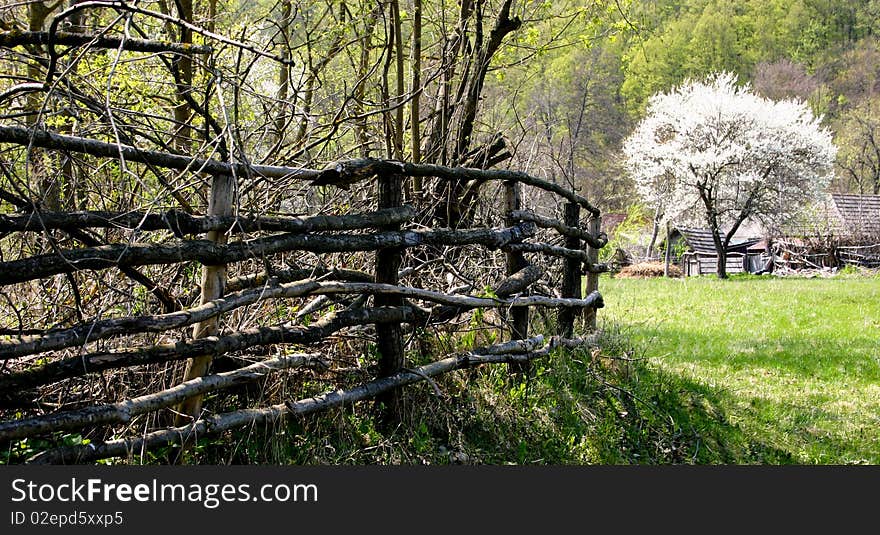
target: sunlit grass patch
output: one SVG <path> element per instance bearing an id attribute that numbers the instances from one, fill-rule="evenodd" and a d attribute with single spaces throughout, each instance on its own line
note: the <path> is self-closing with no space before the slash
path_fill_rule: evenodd
<path id="1" fill-rule="evenodd" d="M 653 366 L 719 392 L 723 408 L 731 422 L 740 427 L 748 439 L 790 453 L 797 463 L 880 463 L 880 390 L 880 280 L 873 278 L 788 279 L 747 277 L 725 281 L 707 278 L 637 280 L 604 278 L 601 285 L 607 306 L 602 311 L 605 320 L 627 326 L 635 346 L 641 348 Z"/>

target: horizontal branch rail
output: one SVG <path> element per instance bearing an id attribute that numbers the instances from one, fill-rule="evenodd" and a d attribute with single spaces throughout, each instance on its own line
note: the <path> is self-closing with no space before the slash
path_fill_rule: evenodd
<path id="1" fill-rule="evenodd" d="M 390 174 L 394 173 L 415 177 L 434 177 L 448 180 L 509 181 L 518 182 L 551 192 L 580 205 L 597 217 L 600 211 L 585 198 L 570 191 L 557 184 L 517 171 L 453 167 L 428 164 L 417 164 L 367 158 L 342 162 L 324 170 L 221 162 L 216 160 L 193 158 L 181 155 L 140 149 L 128 145 L 108 143 L 90 139 L 13 126 L 0 126 L 0 142 L 89 154 L 95 156 L 152 164 L 161 167 L 214 174 L 243 175 L 253 174 L 273 178 L 293 178 L 312 181 L 317 185 L 347 185 L 370 178 L 378 173 Z"/>
<path id="2" fill-rule="evenodd" d="M 327 282 L 319 283 L 319 288 L 311 294 L 361 293 L 368 294 L 390 294 L 425 300 L 451 306 L 473 308 L 517 308 L 534 306 L 584 308 L 594 307 L 601 308 L 602 299 L 598 291 L 583 299 L 561 298 L 554 298 L 542 296 L 530 296 L 504 299 L 461 295 L 450 295 L 434 291 L 416 288 L 374 283 L 355 283 Z"/>
<path id="3" fill-rule="evenodd" d="M 337 280 L 355 282 L 374 282 L 374 275 L 365 272 L 351 269 L 314 267 L 312 268 L 293 268 L 259 272 L 243 275 L 229 279 L 224 290 L 228 292 L 236 292 L 246 289 L 281 283 L 287 283 L 306 279 Z"/>
<path id="4" fill-rule="evenodd" d="M 184 241 L 177 244 L 114 244 L 96 247 L 67 250 L 52 254 L 37 255 L 23 259 L 0 263 L 0 286 L 83 270 L 101 270 L 116 266 L 139 266 L 196 261 L 206 265 L 221 265 L 278 253 L 298 250 L 320 253 L 368 251 L 391 247 L 408 248 L 424 245 L 453 245 L 480 244 L 494 249 L 535 234 L 534 224 L 524 222 L 514 227 L 499 229 L 475 229 L 462 231 L 444 230 L 420 231 L 391 231 L 371 234 L 323 235 L 290 233 L 265 237 L 223 245 L 207 240 Z"/>
<path id="5" fill-rule="evenodd" d="M 378 174 L 400 174 L 413 177 L 434 177 L 448 180 L 465 181 L 496 181 L 517 182 L 529 185 L 554 193 L 580 205 L 595 215 L 599 216 L 599 210 L 586 199 L 554 183 L 537 178 L 522 172 L 497 169 L 486 169 L 459 167 L 449 167 L 433 164 L 420 164 L 371 158 L 362 158 L 339 162 L 322 171 L 313 180 L 313 185 L 337 185 L 345 187 Z"/>
<path id="6" fill-rule="evenodd" d="M 296 217 L 201 216 L 194 216 L 178 210 L 171 210 L 161 213 L 88 211 L 74 212 L 36 212 L 25 214 L 6 215 L 0 214 L 0 232 L 11 232 L 84 229 L 91 228 L 118 228 L 145 231 L 170 230 L 177 236 L 203 234 L 212 231 L 235 233 L 267 231 L 304 233 L 309 232 L 355 230 L 411 221 L 418 214 L 411 205 L 365 213 L 342 215 L 319 215 L 302 218 Z"/>
<path id="7" fill-rule="evenodd" d="M 387 377 L 373 380 L 348 390 L 329 391 L 317 396 L 256 409 L 245 409 L 203 418 L 185 426 L 154 431 L 139 437 L 78 446 L 70 446 L 42 452 L 27 461 L 32 464 L 85 463 L 105 458 L 129 456 L 134 452 L 145 451 L 156 447 L 182 444 L 196 437 L 208 436 L 243 427 L 279 421 L 294 415 L 301 416 L 374 398 L 382 393 L 456 370 L 494 363 L 523 363 L 549 355 L 552 350 L 562 345 L 569 347 L 596 343 L 594 339 L 566 341 L 554 337 L 544 347 L 523 352 L 502 352 L 488 351 L 459 354 L 410 370 L 404 370 Z M 541 343 L 542 338 L 538 337 L 532 340 Z"/>
<path id="8" fill-rule="evenodd" d="M 445 305 L 467 308 L 507 308 L 536 306 L 584 308 L 604 306 L 601 295 L 595 292 L 583 299 L 570 299 L 533 296 L 510 299 L 502 299 L 444 294 L 440 292 L 388 284 L 365 283 L 325 282 L 313 280 L 303 280 L 290 283 L 273 285 L 228 295 L 191 309 L 166 314 L 96 320 L 65 329 L 55 330 L 38 335 L 23 336 L 9 341 L 0 341 L 0 360 L 15 358 L 38 353 L 77 346 L 118 335 L 151 332 L 162 332 L 195 324 L 245 306 L 270 299 L 300 297 L 308 295 L 361 294 L 382 295 L 396 295 L 426 300 Z"/>
<path id="9" fill-rule="evenodd" d="M 0 32 L 0 47 L 12 48 L 16 46 L 33 45 L 47 45 L 52 44 L 70 46 L 88 45 L 90 47 L 108 49 L 121 49 L 129 51 L 152 53 L 158 53 L 167 52 L 185 54 L 211 54 L 214 49 L 210 46 L 168 42 L 152 40 L 135 39 L 126 37 L 105 36 L 60 31 L 53 34 L 41 31 L 17 31 L 15 32 Z"/>
<path id="10" fill-rule="evenodd" d="M 224 336 L 215 336 L 152 346 L 97 352 L 62 359 L 21 371 L 0 375 L 0 393 L 7 393 L 19 389 L 25 389 L 102 371 L 151 364 L 183 360 L 200 356 L 215 356 L 237 352 L 253 347 L 277 344 L 313 344 L 344 328 L 357 325 L 385 323 L 411 323 L 428 321 L 427 315 L 418 308 L 405 307 L 378 307 L 347 310 L 331 314 L 309 326 L 295 325 L 280 325 L 259 327 Z"/>
<path id="11" fill-rule="evenodd" d="M 247 176 L 251 174 L 273 178 L 299 177 L 305 179 L 312 179 L 318 176 L 320 171 L 299 168 L 259 165 L 247 165 L 240 163 L 227 163 L 211 159 L 196 158 L 177 154 L 141 149 L 128 145 L 104 142 L 86 138 L 62 135 L 45 131 L 13 126 L 0 126 L 0 142 L 87 154 L 94 156 L 150 164 L 160 167 L 184 171 L 226 175 Z"/>
<path id="12" fill-rule="evenodd" d="M 405 163 L 404 168 L 404 174 L 412 176 L 434 177 L 461 180 L 479 180 L 512 181 L 528 185 L 554 193 L 572 202 L 579 204 L 592 214 L 597 215 L 601 212 L 585 198 L 570 191 L 557 184 L 535 177 L 523 172 L 496 169 L 454 168 L 428 164 L 419 164 Z"/>
<path id="13" fill-rule="evenodd" d="M 610 267 L 604 263 L 591 263 L 590 255 L 585 251 L 565 248 L 544 243 L 509 243 L 500 248 L 505 251 L 517 251 L 542 254 L 556 257 L 577 259 L 583 262 L 583 273 L 604 273 L 610 271 Z"/>
<path id="14" fill-rule="evenodd" d="M 111 404 L 95 405 L 76 410 L 23 419 L 0 422 L 0 441 L 17 439 L 57 431 L 74 430 L 92 426 L 129 423 L 136 416 L 175 405 L 190 397 L 229 388 L 261 379 L 271 372 L 295 368 L 324 368 L 329 365 L 317 354 L 296 354 L 278 357 L 258 362 L 237 370 L 197 378 L 156 393 L 149 394 Z"/>
<path id="15" fill-rule="evenodd" d="M 556 246 L 544 243 L 510 243 L 501 248 L 506 251 L 512 251 L 538 253 L 550 256 L 577 259 L 583 261 L 589 260 L 586 252 L 582 250 L 572 249 Z"/>
<path id="16" fill-rule="evenodd" d="M 597 248 L 603 248 L 607 243 L 608 239 L 606 233 L 600 233 L 597 237 L 585 230 L 580 228 L 566 225 L 557 220 L 539 215 L 527 210 L 517 210 L 510 212 L 509 216 L 515 219 L 533 222 L 539 227 L 553 229 L 563 235 L 584 240 L 590 245 Z"/>

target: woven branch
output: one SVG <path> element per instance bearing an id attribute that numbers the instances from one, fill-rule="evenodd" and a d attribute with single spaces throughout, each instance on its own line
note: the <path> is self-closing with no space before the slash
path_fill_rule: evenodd
<path id="1" fill-rule="evenodd" d="M 152 332 L 162 332 L 195 324 L 245 306 L 270 299 L 303 297 L 309 295 L 359 294 L 384 295 L 395 295 L 421 299 L 459 308 L 508 308 L 536 306 L 582 308 L 602 308 L 604 304 L 600 294 L 595 292 L 583 299 L 571 299 L 537 296 L 503 299 L 444 294 L 440 292 L 387 284 L 367 283 L 321 282 L 311 279 L 282 284 L 275 284 L 232 294 L 210 301 L 191 309 L 164 314 L 96 320 L 83 323 L 67 329 L 56 329 L 37 335 L 22 336 L 8 341 L 0 341 L 0 360 L 15 358 L 48 351 L 81 346 L 87 343 L 116 336 Z"/>
<path id="2" fill-rule="evenodd" d="M 96 247 L 67 250 L 51 254 L 38 255 L 18 260 L 0 263 L 0 286 L 83 270 L 101 270 L 116 266 L 139 266 L 197 261 L 205 265 L 221 265 L 283 252 L 298 250 L 320 253 L 369 251 L 387 248 L 409 248 L 424 245 L 453 245 L 479 244 L 492 248 L 497 248 L 533 235 L 536 229 L 532 223 L 525 222 L 513 227 L 501 229 L 475 229 L 462 231 L 444 230 L 418 231 L 392 231 L 370 234 L 324 235 L 289 233 L 265 237 L 223 245 L 207 240 L 182 241 L 175 244 L 114 244 Z"/>
<path id="3" fill-rule="evenodd" d="M 259 380 L 272 372 L 300 367 L 317 368 L 328 367 L 318 354 L 296 354 L 265 360 L 237 370 L 206 376 L 182 383 L 166 390 L 110 404 L 95 405 L 80 409 L 24 419 L 0 422 L 0 440 L 12 440 L 57 431 L 74 430 L 92 426 L 129 423 L 136 416 L 175 405 L 190 397 L 228 388 Z"/>
<path id="4" fill-rule="evenodd" d="M 403 206 L 398 208 L 386 209 L 368 213 L 343 215 L 320 215 L 303 218 L 295 217 L 201 216 L 193 216 L 177 209 L 162 213 L 85 211 L 81 212 L 39 212 L 17 215 L 0 215 L 0 232 L 10 232 L 83 229 L 92 228 L 120 228 L 147 231 L 169 230 L 178 236 L 201 234 L 213 231 L 230 234 L 252 232 L 290 232 L 301 233 L 325 231 L 341 231 L 374 228 L 411 221 L 417 214 L 412 206 Z"/>

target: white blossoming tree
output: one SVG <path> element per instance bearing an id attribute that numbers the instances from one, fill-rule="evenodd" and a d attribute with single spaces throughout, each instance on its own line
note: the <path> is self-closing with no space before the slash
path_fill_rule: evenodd
<path id="1" fill-rule="evenodd" d="M 650 98 L 646 116 L 624 143 L 625 165 L 634 179 L 640 196 L 657 211 L 658 222 L 671 221 L 705 226 L 711 230 L 718 255 L 718 277 L 726 278 L 726 252 L 733 236 L 746 219 L 752 218 L 768 224 L 779 223 L 805 204 L 821 195 L 831 179 L 836 151 L 831 134 L 803 102 L 794 100 L 773 101 L 754 94 L 748 85 L 739 86 L 735 75 L 721 72 L 703 81 L 688 81 L 666 93 L 657 94 Z"/>

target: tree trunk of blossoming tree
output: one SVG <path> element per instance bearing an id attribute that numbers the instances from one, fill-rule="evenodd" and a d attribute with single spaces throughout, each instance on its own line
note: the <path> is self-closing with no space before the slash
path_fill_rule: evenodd
<path id="1" fill-rule="evenodd" d="M 724 279 L 728 278 L 726 270 L 726 265 L 727 255 L 726 251 L 721 250 L 723 251 L 718 253 L 718 260 L 716 272 L 718 279 Z"/>
<path id="2" fill-rule="evenodd" d="M 719 279 L 724 279 L 728 278 L 726 270 L 727 252 L 726 248 L 718 235 L 715 236 L 717 259 L 716 274 Z"/>

